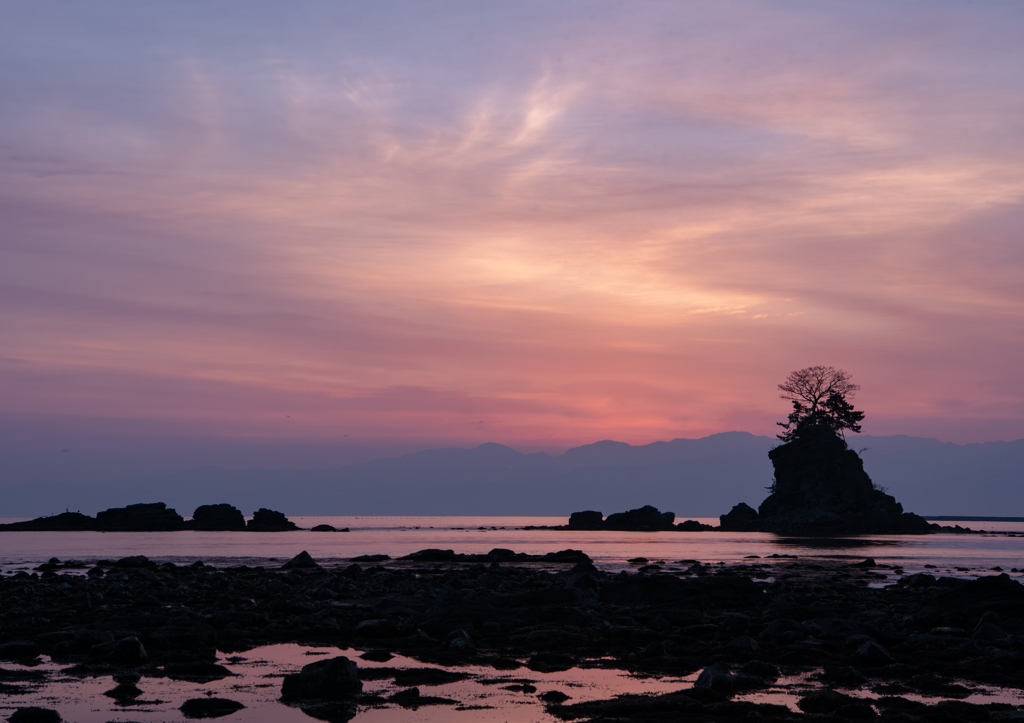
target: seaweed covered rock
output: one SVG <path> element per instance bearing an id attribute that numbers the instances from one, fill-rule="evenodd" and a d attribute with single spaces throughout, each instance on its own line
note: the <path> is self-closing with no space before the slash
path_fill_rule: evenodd
<path id="1" fill-rule="evenodd" d="M 283 513 L 265 508 L 260 508 L 254 514 L 252 519 L 247 523 L 247 531 L 290 531 L 299 529 L 296 525 L 287 518 Z"/>
<path id="2" fill-rule="evenodd" d="M 167 508 L 166 503 L 158 502 L 128 505 L 122 508 L 112 508 L 99 512 L 96 517 L 96 529 L 103 531 L 173 531 L 185 529 L 184 519 L 173 508 Z"/>
<path id="3" fill-rule="evenodd" d="M 193 514 L 192 520 L 189 525 L 190 529 L 205 531 L 241 531 L 246 529 L 246 522 L 241 511 L 228 503 L 202 505 L 197 507 Z"/>
<path id="4" fill-rule="evenodd" d="M 760 504 L 759 513 L 761 529 L 782 534 L 853 534 L 926 533 L 932 530 L 930 524 L 919 516 L 906 513 L 895 498 L 876 488 L 864 470 L 861 458 L 833 431 L 823 426 L 805 427 L 795 439 L 770 451 L 769 455 L 775 470 L 775 481 L 770 495 Z"/>

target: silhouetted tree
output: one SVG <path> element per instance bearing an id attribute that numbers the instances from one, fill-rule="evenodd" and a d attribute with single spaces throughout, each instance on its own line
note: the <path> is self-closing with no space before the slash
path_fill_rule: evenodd
<path id="1" fill-rule="evenodd" d="M 777 437 L 785 443 L 794 440 L 809 428 L 826 428 L 842 437 L 844 430 L 860 432 L 864 413 L 855 409 L 848 400 L 860 387 L 850 381 L 851 374 L 830 366 L 814 366 L 792 372 L 778 388 L 782 392 L 780 398 L 792 401 L 793 409 L 786 421 L 777 423 L 786 430 Z"/>

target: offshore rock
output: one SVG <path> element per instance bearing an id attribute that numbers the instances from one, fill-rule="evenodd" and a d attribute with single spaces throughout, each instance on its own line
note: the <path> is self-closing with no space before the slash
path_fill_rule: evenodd
<path id="1" fill-rule="evenodd" d="M 112 508 L 98 513 L 96 519 L 96 529 L 103 531 L 175 531 L 185 529 L 184 519 L 173 509 L 167 507 L 165 503 L 158 503 L 136 504 L 121 508 Z"/>
<path id="2" fill-rule="evenodd" d="M 720 528 L 724 531 L 755 531 L 761 529 L 761 522 L 758 512 L 745 503 L 741 502 L 733 507 L 730 512 L 720 516 Z"/>
<path id="3" fill-rule="evenodd" d="M 265 531 L 269 532 L 298 530 L 299 528 L 286 517 L 283 513 L 265 508 L 261 508 L 254 513 L 252 520 L 248 521 L 247 531 Z"/>
<path id="4" fill-rule="evenodd" d="M 673 512 L 661 512 L 655 507 L 647 505 L 625 512 L 611 514 L 604 521 L 603 529 L 629 531 L 656 531 L 672 529 L 675 517 Z"/>
<path id="5" fill-rule="evenodd" d="M 575 530 L 599 530 L 603 528 L 604 520 L 603 513 L 599 511 L 587 510 L 572 513 L 569 518 L 568 529 Z"/>
<path id="6" fill-rule="evenodd" d="M 0 525 L 0 530 L 15 531 L 89 531 L 97 529 L 95 518 L 76 512 L 67 512 L 52 516 L 38 518 L 31 520 Z"/>
<path id="7" fill-rule="evenodd" d="M 769 496 L 762 503 L 759 509 L 761 529 L 780 534 L 810 535 L 907 533 L 916 534 L 931 532 L 931 525 L 920 516 L 904 513 L 902 506 L 890 495 L 876 488 L 864 470 L 861 458 L 846 446 L 846 442 L 829 429 L 822 427 L 812 427 L 803 431 L 800 437 L 770 451 L 769 456 L 775 468 L 775 483 Z"/>
<path id="8" fill-rule="evenodd" d="M 244 531 L 246 527 L 246 522 L 241 511 L 228 503 L 202 505 L 196 508 L 189 526 L 192 530 L 211 531 Z"/>

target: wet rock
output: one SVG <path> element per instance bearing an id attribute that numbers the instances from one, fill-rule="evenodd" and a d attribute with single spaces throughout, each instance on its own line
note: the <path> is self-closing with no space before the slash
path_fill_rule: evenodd
<path id="1" fill-rule="evenodd" d="M 179 709 L 186 718 L 195 719 L 216 718 L 226 716 L 245 708 L 243 704 L 233 700 L 213 697 L 188 699 Z"/>
<path id="2" fill-rule="evenodd" d="M 539 672 L 558 672 L 568 670 L 576 666 L 577 660 L 570 655 L 558 653 L 539 653 L 530 657 L 527 663 L 527 668 Z"/>
<path id="3" fill-rule="evenodd" d="M 0 644 L 0 660 L 20 661 L 33 659 L 39 656 L 43 650 L 34 641 L 26 640 L 17 640 Z"/>
<path id="4" fill-rule="evenodd" d="M 358 563 L 359 562 L 383 562 L 391 559 L 390 555 L 384 554 L 368 554 L 351 558 L 352 562 Z"/>
<path id="5" fill-rule="evenodd" d="M 573 530 L 598 530 L 602 529 L 604 520 L 603 513 L 598 511 L 589 510 L 571 513 L 568 523 L 568 529 Z"/>
<path id="6" fill-rule="evenodd" d="M 196 508 L 189 526 L 192 529 L 206 531 L 245 531 L 246 523 L 242 512 L 230 504 L 222 503 L 220 504 L 202 505 Z"/>
<path id="7" fill-rule="evenodd" d="M 394 657 L 388 650 L 369 650 L 362 653 L 359 658 L 373 662 L 386 662 L 390 660 Z"/>
<path id="8" fill-rule="evenodd" d="M 358 668 L 355 662 L 343 656 L 319 661 L 304 666 L 300 672 L 285 676 L 282 685 L 282 700 L 293 701 L 308 699 L 341 699 L 350 698 L 358 694 L 362 689 Z"/>
<path id="9" fill-rule="evenodd" d="M 883 647 L 873 640 L 868 640 L 859 646 L 853 656 L 854 661 L 863 666 L 875 667 L 888 665 L 896 662 L 890 654 Z"/>
<path id="10" fill-rule="evenodd" d="M 303 551 L 282 565 L 282 569 L 319 569 L 320 565 L 311 557 L 307 551 Z"/>
<path id="11" fill-rule="evenodd" d="M 326 524 L 320 524 L 311 528 L 311 531 L 316 532 L 336 532 L 339 530 L 332 525 Z"/>
<path id="12" fill-rule="evenodd" d="M 112 508 L 99 512 L 96 517 L 96 529 L 103 531 L 175 531 L 185 529 L 184 519 L 174 509 L 168 508 L 164 502 L 127 505 L 122 508 Z"/>
<path id="13" fill-rule="evenodd" d="M 546 703 L 555 704 L 563 703 L 572 697 L 559 690 L 550 690 L 552 691 L 547 691 L 539 695 L 538 698 Z"/>
<path id="14" fill-rule="evenodd" d="M 129 636 L 120 640 L 114 644 L 110 654 L 110 658 L 112 662 L 122 663 L 132 665 L 139 664 L 145 661 L 148 656 L 145 648 L 139 639 L 134 636 Z"/>
<path id="15" fill-rule="evenodd" d="M 874 719 L 877 715 L 872 707 L 868 702 L 835 691 L 823 690 L 813 692 L 798 701 L 798 708 L 807 713 L 834 716 L 846 720 Z"/>
<path id="16" fill-rule="evenodd" d="M 20 707 L 7 719 L 12 723 L 60 723 L 63 719 L 57 711 L 40 707 L 31 706 L 27 707 Z"/>
<path id="17" fill-rule="evenodd" d="M 720 523 L 720 528 L 724 531 L 755 531 L 760 529 L 760 519 L 757 511 L 745 503 L 741 502 L 733 507 L 731 511 L 719 517 Z"/>
<path id="18" fill-rule="evenodd" d="M 113 567 L 127 569 L 134 569 L 155 568 L 156 564 L 151 561 L 146 556 L 140 555 L 122 558 L 113 563 Z"/>
<path id="19" fill-rule="evenodd" d="M 283 513 L 265 508 L 260 508 L 254 513 L 253 517 L 247 524 L 246 530 L 251 531 L 266 532 L 291 531 L 299 529 L 296 525 L 289 520 Z"/>

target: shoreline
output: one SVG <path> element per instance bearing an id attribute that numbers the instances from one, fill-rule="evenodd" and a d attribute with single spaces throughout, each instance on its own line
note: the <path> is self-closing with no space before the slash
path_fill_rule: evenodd
<path id="1" fill-rule="evenodd" d="M 35 576 L 21 572 L 0 581 L 0 659 L 27 661 L 43 653 L 82 676 L 138 675 L 141 680 L 164 677 L 180 663 L 209 671 L 216 651 L 242 651 L 273 643 L 340 646 L 403 655 L 427 665 L 454 669 L 470 665 L 530 675 L 596 665 L 655 677 L 701 674 L 694 688 L 657 701 L 656 707 L 699 720 L 723 720 L 737 713 L 741 693 L 771 688 L 781 678 L 808 673 L 822 690 L 842 688 L 849 699 L 858 692 L 884 691 L 882 698 L 932 696 L 937 703 L 915 713 L 930 721 L 943 700 L 954 703 L 973 720 L 986 720 L 993 711 L 958 700 L 973 686 L 994 686 L 1020 692 L 1024 686 L 1024 586 L 1002 574 L 969 580 L 918 573 L 894 579 L 895 568 L 870 561 L 777 558 L 716 565 L 692 561 L 680 572 L 641 564 L 634 572 L 604 573 L 578 552 L 522 557 L 510 551 L 460 557 L 436 550 L 383 565 L 375 560 L 324 568 L 301 556 L 283 568 L 157 565 L 142 557 L 127 558 L 82 572 L 55 565 Z M 569 720 L 652 720 L 653 697 L 604 702 L 545 702 L 552 716 Z M 746 701 L 741 703 L 768 720 L 813 720 L 812 715 Z M 388 702 L 353 699 L 344 705 L 374 707 Z M 858 702 L 835 698 L 820 705 L 857 706 Z"/>

